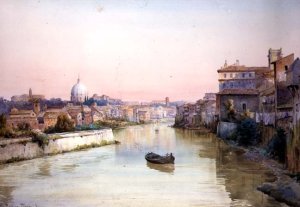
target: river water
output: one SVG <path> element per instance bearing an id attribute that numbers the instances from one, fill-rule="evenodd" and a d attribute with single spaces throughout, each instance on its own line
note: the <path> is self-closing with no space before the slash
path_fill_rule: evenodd
<path id="1" fill-rule="evenodd" d="M 244 159 L 241 151 L 233 149 L 225 145 L 212 134 L 201 134 L 201 132 L 170 128 L 167 124 L 161 124 L 157 126 L 153 125 L 134 126 L 124 129 L 115 130 L 114 134 L 121 144 L 52 156 L 0 166 L 0 206 L 52 207 L 57 206 L 75 207 L 80 206 L 174 206 L 182 207 L 187 206 L 215 207 L 234 206 L 287 206 L 257 191 L 256 187 L 263 182 L 274 179 L 273 175 L 257 163 L 251 162 Z M 147 163 L 144 158 L 144 154 L 151 151 L 161 153 L 173 152 L 176 158 L 174 165 L 161 166 Z"/>

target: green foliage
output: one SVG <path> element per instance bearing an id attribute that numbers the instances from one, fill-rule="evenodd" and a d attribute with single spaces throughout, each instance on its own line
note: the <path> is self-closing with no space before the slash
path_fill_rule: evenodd
<path id="1" fill-rule="evenodd" d="M 17 135 L 12 129 L 8 128 L 3 128 L 1 129 L 0 130 L 0 137 L 10 138 L 14 138 L 18 136 Z"/>
<path id="2" fill-rule="evenodd" d="M 232 133 L 225 139 L 230 140 L 231 140 L 235 142 L 237 141 L 237 133 L 235 132 L 233 133 Z"/>
<path id="3" fill-rule="evenodd" d="M 249 146 L 258 144 L 261 141 L 260 136 L 259 129 L 256 123 L 253 119 L 247 118 L 246 118 L 238 125 L 237 130 L 237 141 L 239 145 L 245 146 Z"/>
<path id="4" fill-rule="evenodd" d="M 269 156 L 273 158 L 278 160 L 278 161 L 283 163 L 285 162 L 286 148 L 286 135 L 284 129 L 280 128 L 278 128 L 276 133 L 269 142 L 267 146 L 267 152 Z"/>
<path id="5" fill-rule="evenodd" d="M 6 127 L 6 118 L 4 114 L 1 114 L 0 117 L 0 129 L 5 129 Z"/>
<path id="6" fill-rule="evenodd" d="M 57 133 L 66 132 L 70 132 L 75 130 L 74 123 L 67 115 L 63 114 L 62 114 L 57 117 L 57 122 L 55 126 L 47 128 L 44 132 L 47 133 Z"/>
<path id="7" fill-rule="evenodd" d="M 83 130 L 85 131 L 88 130 L 97 130 L 102 128 L 104 127 L 102 127 L 98 124 L 90 124 L 88 125 L 76 126 L 76 130 L 84 131 Z"/>
<path id="8" fill-rule="evenodd" d="M 27 131 L 31 130 L 30 124 L 25 122 L 24 122 L 17 124 L 18 130 L 23 131 Z"/>
<path id="9" fill-rule="evenodd" d="M 234 122 L 236 121 L 236 111 L 234 107 L 234 103 L 232 99 L 228 99 L 227 102 L 224 103 L 226 111 L 227 117 L 227 121 Z"/>
<path id="10" fill-rule="evenodd" d="M 57 124 L 56 122 L 55 128 L 56 132 L 67 132 L 74 131 L 75 127 L 74 129 L 74 124 L 72 120 L 70 119 L 69 118 L 67 115 L 63 114 L 61 115 L 59 115 L 57 119 Z"/>
<path id="11" fill-rule="evenodd" d="M 32 139 L 33 142 L 37 142 L 40 147 L 45 147 L 43 146 L 48 145 L 49 141 L 49 138 L 46 134 L 42 133 L 34 133 L 34 135 Z"/>

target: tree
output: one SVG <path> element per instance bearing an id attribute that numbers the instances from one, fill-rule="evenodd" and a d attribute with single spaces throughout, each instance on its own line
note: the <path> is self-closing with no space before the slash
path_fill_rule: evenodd
<path id="1" fill-rule="evenodd" d="M 226 109 L 227 119 L 228 121 L 232 122 L 236 121 L 236 112 L 234 108 L 234 101 L 232 99 L 228 99 L 227 102 L 224 103 Z"/>
<path id="2" fill-rule="evenodd" d="M 247 146 L 251 145 L 255 145 L 259 143 L 260 141 L 260 136 L 258 127 L 256 123 L 253 119 L 249 118 L 246 118 L 238 125 L 237 130 L 237 140 L 239 145 Z"/>
<path id="3" fill-rule="evenodd" d="M 58 132 L 67 132 L 74 131 L 75 127 L 74 129 L 74 123 L 67 115 L 63 114 L 62 114 L 57 117 L 57 122 L 55 126 L 55 131 Z"/>
<path id="4" fill-rule="evenodd" d="M 6 118 L 4 114 L 1 114 L 0 117 L 0 129 L 5 129 L 6 127 Z"/>
<path id="5" fill-rule="evenodd" d="M 23 122 L 18 124 L 17 125 L 18 129 L 22 131 L 27 131 L 31 130 L 31 127 L 29 123 Z"/>
<path id="6" fill-rule="evenodd" d="M 283 163 L 285 162 L 286 148 L 286 135 L 284 129 L 280 128 L 278 128 L 276 133 L 272 138 L 268 144 L 267 149 L 268 154 L 272 157 L 276 159 L 278 159 L 278 161 Z"/>

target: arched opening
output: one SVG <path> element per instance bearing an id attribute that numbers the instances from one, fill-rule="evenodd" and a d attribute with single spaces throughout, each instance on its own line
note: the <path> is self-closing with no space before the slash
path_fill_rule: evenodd
<path id="1" fill-rule="evenodd" d="M 245 113 L 247 109 L 247 107 L 246 103 L 242 103 L 242 109 Z"/>

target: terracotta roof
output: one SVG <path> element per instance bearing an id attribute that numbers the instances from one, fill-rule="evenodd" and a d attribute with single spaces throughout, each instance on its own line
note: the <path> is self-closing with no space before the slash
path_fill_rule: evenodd
<path id="1" fill-rule="evenodd" d="M 222 95 L 258 95 L 258 91 L 255 89 L 225 89 L 221 91 L 217 94 Z"/>
<path id="2" fill-rule="evenodd" d="M 243 65 L 230 65 L 230 66 L 223 68 L 219 69 L 218 72 L 239 72 L 237 71 L 245 72 L 256 71 L 254 72 L 259 71 L 265 71 L 270 69 L 267 67 L 247 67 Z"/>

